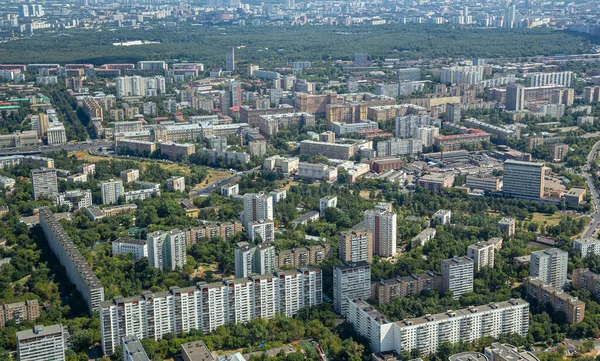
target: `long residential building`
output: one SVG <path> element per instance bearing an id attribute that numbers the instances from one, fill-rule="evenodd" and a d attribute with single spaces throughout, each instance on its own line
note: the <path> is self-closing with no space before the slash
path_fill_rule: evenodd
<path id="1" fill-rule="evenodd" d="M 50 248 L 61 264 L 65 269 L 68 279 L 74 284 L 84 300 L 90 312 L 100 308 L 100 303 L 104 301 L 104 289 L 102 284 L 98 279 L 77 248 L 65 231 L 56 218 L 48 208 L 42 208 L 39 212 L 40 223 L 46 239 Z"/>
<path id="2" fill-rule="evenodd" d="M 47 168 L 54 168 L 54 159 L 45 157 L 35 156 L 13 155 L 11 156 L 0 157 L 0 169 L 3 169 L 7 167 L 11 167 L 23 164 L 34 167 Z"/>
<path id="3" fill-rule="evenodd" d="M 562 72 L 540 73 L 531 73 L 525 74 L 525 78 L 530 78 L 530 87 L 536 87 L 550 85 L 559 85 L 565 87 L 571 87 L 573 80 L 573 72 L 569 71 L 564 71 Z"/>
<path id="4" fill-rule="evenodd" d="M 600 301 L 600 275 L 592 272 L 587 269 L 580 268 L 573 270 L 572 276 L 572 287 L 577 290 L 582 289 L 586 289 L 591 292 L 592 296 L 596 301 Z"/>
<path id="5" fill-rule="evenodd" d="M 394 351 L 399 354 L 405 351 L 417 350 L 424 356 L 435 353 L 444 342 L 455 344 L 462 342 L 469 343 L 484 337 L 494 337 L 515 333 L 525 337 L 529 328 L 529 304 L 521 299 L 513 299 L 508 301 L 466 308 L 433 315 L 429 314 L 416 318 L 392 322 L 363 300 L 348 300 L 348 319 L 359 335 L 368 338 L 372 352 L 383 352 Z"/>
<path id="6" fill-rule="evenodd" d="M 480 130 L 476 129 L 468 129 L 468 132 L 462 134 L 444 135 L 440 135 L 434 138 L 434 145 L 444 149 L 444 151 L 450 151 L 459 149 L 464 145 L 476 144 L 485 141 L 490 142 L 490 134 Z"/>
<path id="7" fill-rule="evenodd" d="M 298 166 L 298 176 L 303 177 L 315 179 L 324 179 L 327 181 L 332 181 L 336 180 L 338 175 L 338 171 L 335 167 L 320 163 L 313 164 L 315 163 L 300 162 Z"/>
<path id="8" fill-rule="evenodd" d="M 371 283 L 371 297 L 377 300 L 377 304 L 389 303 L 393 299 L 399 297 L 407 297 L 419 294 L 424 291 L 436 291 L 440 292 L 442 289 L 442 276 L 434 273 L 430 271 L 430 272 L 419 274 L 415 274 L 404 277 L 397 277 L 395 278 Z"/>
<path id="9" fill-rule="evenodd" d="M 253 275 L 248 278 L 233 279 L 209 284 L 203 283 L 188 288 L 173 288 L 169 291 L 157 293 L 147 292 L 140 296 L 125 298 L 119 297 L 103 303 L 100 312 L 102 347 L 105 354 L 112 355 L 124 336 L 135 336 L 139 338 L 153 338 L 157 340 L 170 333 L 179 333 L 197 329 L 209 333 L 219 326 L 231 323 L 240 323 L 259 318 L 272 318 L 278 313 L 291 317 L 297 314 L 300 309 L 319 305 L 322 301 L 322 277 L 320 269 L 313 267 L 303 267 L 296 270 L 278 272 L 266 275 Z"/>
<path id="10" fill-rule="evenodd" d="M 277 251 L 275 255 L 275 269 L 281 269 L 284 267 L 299 267 L 309 265 L 317 265 L 327 258 L 332 258 L 332 250 L 331 246 L 327 244 L 317 245 Z"/>
<path id="11" fill-rule="evenodd" d="M 354 145 L 350 144 L 340 144 L 308 140 L 300 141 L 300 153 L 310 155 L 323 155 L 329 158 L 336 159 L 342 159 L 346 160 L 354 156 L 355 152 Z"/>
<path id="12" fill-rule="evenodd" d="M 221 237 L 227 241 L 236 234 L 243 231 L 243 227 L 242 223 L 238 221 L 218 222 L 211 222 L 203 221 L 202 225 L 198 227 L 194 227 L 186 229 L 186 242 L 188 245 L 196 243 L 203 239 L 210 239 L 214 237 Z"/>
<path id="13" fill-rule="evenodd" d="M 596 255 L 600 255 L 600 240 L 594 238 L 588 237 L 590 238 L 585 238 L 577 239 L 573 241 L 573 249 L 581 252 L 581 257 L 586 257 L 591 254 Z"/>
<path id="14" fill-rule="evenodd" d="M 544 284 L 541 280 L 529 277 L 523 280 L 523 284 L 529 296 L 537 300 L 541 303 L 549 303 L 556 312 L 564 312 L 568 324 L 572 324 L 582 322 L 585 316 L 585 303 L 576 297 L 570 295 L 559 288 Z"/>

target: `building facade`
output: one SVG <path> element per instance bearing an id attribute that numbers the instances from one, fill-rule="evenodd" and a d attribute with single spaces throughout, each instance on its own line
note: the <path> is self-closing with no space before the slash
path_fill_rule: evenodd
<path id="1" fill-rule="evenodd" d="M 17 353 L 18 361 L 66 361 L 65 353 L 66 347 L 66 329 L 59 324 L 48 326 L 36 326 L 32 329 L 21 331 L 16 333 Z"/>
<path id="2" fill-rule="evenodd" d="M 441 261 L 442 285 L 442 291 L 452 291 L 454 299 L 458 299 L 465 293 L 473 291 L 474 265 L 473 260 L 467 257 L 456 257 L 449 259 Z"/>
<path id="3" fill-rule="evenodd" d="M 303 267 L 296 270 L 213 283 L 203 283 L 187 288 L 173 288 L 169 291 L 157 293 L 146 292 L 142 295 L 128 298 L 116 298 L 101 305 L 100 318 L 103 352 L 112 356 L 122 337 L 126 335 L 158 340 L 168 333 L 179 333 L 196 329 L 202 330 L 205 334 L 213 331 L 216 327 L 230 323 L 240 323 L 261 317 L 269 319 L 280 313 L 290 318 L 303 308 L 319 305 L 322 301 L 322 278 L 320 269 L 313 267 Z"/>
<path id="4" fill-rule="evenodd" d="M 568 252 L 555 248 L 549 249 L 532 252 L 530 256 L 530 276 L 538 279 L 546 285 L 550 285 L 559 289 L 562 289 L 567 280 L 568 264 Z"/>
<path id="5" fill-rule="evenodd" d="M 348 304 L 350 300 L 357 298 L 366 299 L 370 297 L 371 269 L 369 264 L 364 261 L 352 263 L 344 263 L 341 265 L 336 265 L 333 270 L 333 300 L 334 310 L 345 317 L 349 308 Z"/>
<path id="6" fill-rule="evenodd" d="M 99 309 L 101 301 L 104 301 L 104 289 L 102 284 L 65 231 L 56 218 L 48 208 L 42 208 L 39 212 L 40 225 L 50 248 L 65 270 L 70 282 L 74 284 L 84 300 L 90 312 Z"/>
<path id="7" fill-rule="evenodd" d="M 484 337 L 494 337 L 515 333 L 525 337 L 529 329 L 529 304 L 520 298 L 507 301 L 452 311 L 395 322 L 391 322 L 366 302 L 361 300 L 349 301 L 348 319 L 358 334 L 368 339 L 372 352 L 381 352 L 394 351 L 399 354 L 405 351 L 410 352 L 416 349 L 424 356 L 435 353 L 444 342 L 455 344 L 461 342 L 472 342 Z"/>

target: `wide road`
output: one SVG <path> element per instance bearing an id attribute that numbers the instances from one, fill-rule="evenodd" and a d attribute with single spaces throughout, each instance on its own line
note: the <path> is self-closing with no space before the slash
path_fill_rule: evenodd
<path id="1" fill-rule="evenodd" d="M 10 148 L 0 149 L 0 156 L 19 155 L 38 154 L 64 150 L 68 152 L 80 152 L 96 148 L 103 147 L 110 147 L 114 145 L 114 143 L 109 141 L 92 141 L 88 142 L 69 143 L 60 145 L 49 146 L 27 147 Z"/>
<path id="2" fill-rule="evenodd" d="M 593 212 L 589 215 L 592 219 L 590 223 L 583 233 L 583 237 L 593 237 L 597 232 L 600 225 L 600 193 L 596 187 L 593 180 L 592 171 L 592 163 L 596 158 L 598 150 L 600 146 L 600 141 L 596 142 L 591 151 L 588 155 L 587 161 L 585 167 L 582 168 L 583 174 L 584 177 L 592 198 L 592 204 Z"/>

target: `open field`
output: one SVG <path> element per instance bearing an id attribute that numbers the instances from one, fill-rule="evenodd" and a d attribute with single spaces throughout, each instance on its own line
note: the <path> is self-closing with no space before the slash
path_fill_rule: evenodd
<path id="1" fill-rule="evenodd" d="M 540 213 L 534 213 L 532 221 L 542 225 L 546 222 L 546 226 L 551 226 L 559 223 L 560 219 L 564 217 L 571 216 L 575 219 L 584 218 L 587 222 L 591 221 L 590 217 L 585 215 L 574 215 L 562 213 L 556 213 L 552 215 L 548 215 Z"/>
<path id="2" fill-rule="evenodd" d="M 370 194 L 370 190 L 361 190 L 360 193 L 361 198 L 366 199 L 370 199 L 369 194 Z M 376 196 L 380 194 L 381 192 L 380 190 L 376 190 L 375 193 Z"/>
<path id="3" fill-rule="evenodd" d="M 207 168 L 209 175 L 201 184 L 196 184 L 193 188 L 193 190 L 204 188 L 225 179 L 230 177 L 234 174 L 233 172 L 223 171 L 215 169 Z"/>
<path id="4" fill-rule="evenodd" d="M 135 159 L 131 159 L 138 162 L 142 171 L 146 169 L 149 164 L 158 164 L 162 168 L 169 171 L 174 171 L 179 170 L 186 174 L 190 174 L 190 170 L 189 167 L 178 164 L 157 162 L 147 161 L 142 161 Z M 89 152 L 75 152 L 73 153 L 69 153 L 69 155 L 74 155 L 72 154 L 83 155 L 78 158 L 87 162 L 94 163 L 100 161 L 110 161 L 113 159 L 121 160 L 119 159 L 127 159 L 125 158 L 114 158 L 98 156 L 89 154 Z"/>

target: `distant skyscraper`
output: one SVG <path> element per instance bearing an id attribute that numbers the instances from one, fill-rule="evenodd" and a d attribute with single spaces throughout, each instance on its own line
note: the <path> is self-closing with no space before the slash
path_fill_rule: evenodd
<path id="1" fill-rule="evenodd" d="M 229 71 L 234 71 L 235 69 L 235 48 L 233 47 L 228 47 L 226 51 L 226 70 Z"/>
<path id="2" fill-rule="evenodd" d="M 509 84 L 506 88 L 506 110 L 511 111 L 520 111 L 524 109 L 525 95 L 525 88 L 518 84 Z"/>
<path id="3" fill-rule="evenodd" d="M 516 7 L 515 5 L 511 5 L 506 9 L 505 26 L 510 28 L 514 27 L 514 23 L 516 20 Z"/>
<path id="4" fill-rule="evenodd" d="M 355 54 L 354 63 L 354 64 L 359 65 L 366 65 L 368 62 L 368 55 L 364 53 L 358 53 L 360 54 Z"/>
<path id="5" fill-rule="evenodd" d="M 242 104 L 242 91 L 241 84 L 235 81 L 230 83 L 231 106 L 241 106 Z"/>

